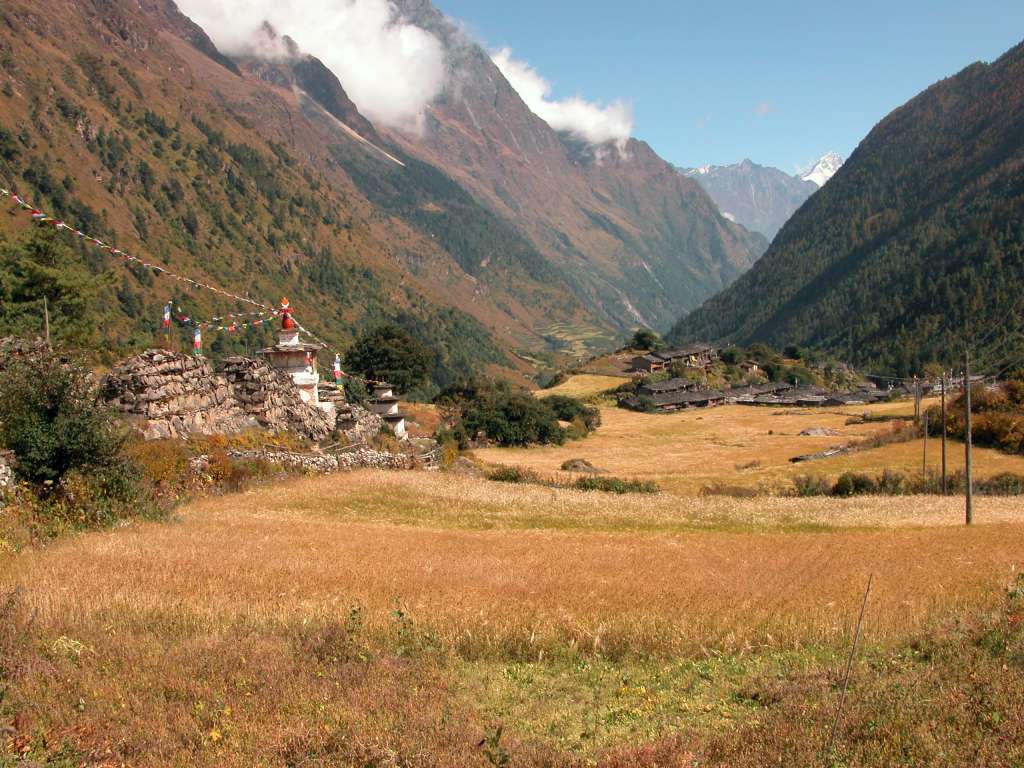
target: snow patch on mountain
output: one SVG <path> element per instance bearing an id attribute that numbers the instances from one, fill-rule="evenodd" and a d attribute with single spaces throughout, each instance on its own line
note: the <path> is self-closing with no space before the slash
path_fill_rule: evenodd
<path id="1" fill-rule="evenodd" d="M 844 163 L 844 158 L 833 152 L 829 152 L 818 160 L 811 169 L 800 175 L 802 180 L 812 182 L 820 188 L 835 174 Z"/>

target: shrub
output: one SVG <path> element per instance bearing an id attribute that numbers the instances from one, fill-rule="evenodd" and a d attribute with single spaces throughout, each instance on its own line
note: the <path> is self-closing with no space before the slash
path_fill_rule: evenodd
<path id="1" fill-rule="evenodd" d="M 438 403 L 451 408 L 455 424 L 452 429 L 466 445 L 470 438 L 482 433 L 488 439 L 502 445 L 563 444 L 568 434 L 559 424 L 555 410 L 544 400 L 539 400 L 524 390 L 515 390 L 505 382 L 474 382 L 464 387 L 448 390 L 438 398 Z"/>
<path id="2" fill-rule="evenodd" d="M 887 469 L 879 476 L 877 483 L 877 488 L 878 492 L 884 495 L 902 495 L 906 492 L 907 486 L 907 479 L 903 474 Z"/>
<path id="3" fill-rule="evenodd" d="M 570 376 L 564 371 L 560 370 L 550 375 L 541 385 L 541 389 L 552 389 L 566 382 Z"/>
<path id="4" fill-rule="evenodd" d="M 562 395 L 552 395 L 542 399 L 544 403 L 552 409 L 559 420 L 569 422 L 579 421 L 586 434 L 595 430 L 601 425 L 601 417 L 600 412 L 597 408 L 585 405 L 575 398 Z"/>
<path id="5" fill-rule="evenodd" d="M 700 491 L 700 496 L 712 497 L 749 498 L 755 498 L 760 494 L 758 489 L 745 486 L 733 485 L 725 483 L 717 482 L 702 487 Z"/>
<path id="6" fill-rule="evenodd" d="M 793 492 L 795 496 L 802 497 L 811 497 L 826 496 L 830 494 L 832 489 L 831 486 L 825 478 L 816 476 L 806 475 L 802 475 L 794 478 L 793 483 Z"/>
<path id="7" fill-rule="evenodd" d="M 976 490 L 979 494 L 997 496 L 1011 496 L 1024 495 L 1024 476 L 1011 473 L 1003 473 L 977 483 Z"/>
<path id="8" fill-rule="evenodd" d="M 655 483 L 650 481 L 628 480 L 611 477 L 580 477 L 571 484 L 574 489 L 586 491 L 597 491 L 609 493 L 622 494 L 632 493 L 655 494 L 660 492 L 659 486 Z"/>
<path id="9" fill-rule="evenodd" d="M 832 492 L 833 496 L 848 496 L 872 494 L 878 492 L 878 487 L 874 480 L 869 476 L 862 474 L 848 472 L 841 475 L 833 487 Z"/>
<path id="10" fill-rule="evenodd" d="M 519 467 L 501 465 L 489 470 L 486 474 L 486 478 L 493 481 L 520 484 L 524 483 L 533 484 L 548 484 L 535 471 Z"/>
<path id="11" fill-rule="evenodd" d="M 99 402 L 90 372 L 79 360 L 63 360 L 53 353 L 41 349 L 28 354 L 20 355 L 0 365 L 0 443 L 16 454 L 15 471 L 20 478 L 42 490 L 57 488 L 67 473 L 74 471 L 98 470 L 121 462 L 127 434 L 119 425 L 113 412 Z"/>

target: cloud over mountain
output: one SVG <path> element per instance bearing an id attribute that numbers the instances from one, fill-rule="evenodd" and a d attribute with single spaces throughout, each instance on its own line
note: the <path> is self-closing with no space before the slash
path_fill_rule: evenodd
<path id="1" fill-rule="evenodd" d="M 590 144 L 597 145 L 612 141 L 621 146 L 631 137 L 634 125 L 633 107 L 620 100 L 604 105 L 586 100 L 578 96 L 555 101 L 551 97 L 552 88 L 549 82 L 525 61 L 514 59 L 510 48 L 506 47 L 492 54 L 492 59 L 505 77 L 532 111 L 557 131 L 564 131 Z"/>
<path id="2" fill-rule="evenodd" d="M 263 56 L 286 55 L 284 48 L 278 48 L 259 30 L 266 21 L 278 32 L 294 39 L 303 50 L 319 58 L 336 74 L 359 109 L 372 120 L 388 126 L 415 131 L 421 126 L 425 108 L 442 91 L 446 77 L 445 54 L 441 42 L 429 32 L 406 21 L 389 0 L 179 0 L 180 8 L 203 28 L 225 53 Z"/>

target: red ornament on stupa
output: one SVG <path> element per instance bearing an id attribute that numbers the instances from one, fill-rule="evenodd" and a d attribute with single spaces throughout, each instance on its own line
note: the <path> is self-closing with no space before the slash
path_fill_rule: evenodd
<path id="1" fill-rule="evenodd" d="M 287 298 L 283 298 L 280 313 L 282 316 L 282 322 L 281 326 L 282 330 L 294 330 L 298 327 L 292 316 L 293 311 Z"/>

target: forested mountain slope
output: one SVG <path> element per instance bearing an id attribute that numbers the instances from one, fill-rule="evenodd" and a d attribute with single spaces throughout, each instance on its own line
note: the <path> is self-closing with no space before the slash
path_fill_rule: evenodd
<path id="1" fill-rule="evenodd" d="M 361 330 L 386 320 L 401 322 L 435 350 L 439 366 L 452 375 L 478 366 L 518 364 L 511 352 L 544 348 L 538 325 L 591 319 L 562 276 L 512 227 L 438 171 L 405 157 L 410 171 L 395 177 L 400 165 L 357 139 L 341 120 L 379 140 L 332 75 L 314 60 L 301 56 L 277 74 L 229 60 L 169 0 L 47 0 L 31 3 L 13 0 L 0 6 L 0 179 L 34 204 L 108 242 L 188 276 L 269 303 L 288 295 L 304 323 L 343 347 Z M 152 343 L 164 303 L 172 298 L 197 318 L 251 309 L 121 262 L 62 233 L 38 231 L 27 245 L 29 218 L 4 205 L 0 228 L 0 333 L 34 334 L 42 328 L 42 297 L 48 297 L 56 335 L 117 355 Z M 253 348 L 268 340 L 267 327 L 206 339 L 213 350 Z M 388 185 L 413 203 L 380 202 Z"/>
<path id="2" fill-rule="evenodd" d="M 670 336 L 675 340 L 702 338 L 741 343 L 800 344 L 829 350 L 855 362 L 901 372 L 917 371 L 930 360 L 950 362 L 960 357 L 965 337 L 983 342 L 979 357 L 998 349 L 1005 360 L 1024 312 L 1020 299 L 1024 284 L 1024 44 L 990 64 L 977 63 L 931 87 L 879 123 L 830 182 L 814 195 L 780 231 L 765 256 L 743 278 L 678 323 Z"/>

